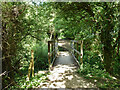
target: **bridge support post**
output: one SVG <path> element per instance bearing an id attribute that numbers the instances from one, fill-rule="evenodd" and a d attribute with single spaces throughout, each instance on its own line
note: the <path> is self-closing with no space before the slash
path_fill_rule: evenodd
<path id="1" fill-rule="evenodd" d="M 74 47 L 74 42 L 72 41 L 71 43 L 71 47 L 75 48 Z M 72 50 L 72 53 L 74 53 L 74 50 Z"/>
<path id="2" fill-rule="evenodd" d="M 54 47 L 53 43 L 52 41 L 51 46 L 52 52 Z M 54 52 L 52 55 L 52 59 L 53 61 Z"/>
<path id="3" fill-rule="evenodd" d="M 54 56 L 52 57 L 55 57 L 55 40 L 54 38 L 53 44 L 54 52 Z"/>
<path id="4" fill-rule="evenodd" d="M 80 57 L 81 65 L 81 69 L 83 66 L 83 39 L 81 42 L 81 57 L 80 55 L 81 59 Z"/>
<path id="5" fill-rule="evenodd" d="M 74 47 L 72 48 L 76 49 L 76 44 L 77 43 L 73 42 Z M 74 50 L 74 54 L 76 58 L 76 52 Z"/>
<path id="6" fill-rule="evenodd" d="M 50 58 L 51 60 L 50 55 L 50 41 L 48 41 L 48 56 L 49 68 L 50 68 L 51 61 Z"/>
<path id="7" fill-rule="evenodd" d="M 31 53 L 32 59 L 32 77 L 34 77 L 34 53 L 32 49 Z"/>
<path id="8" fill-rule="evenodd" d="M 77 52 L 77 60 L 79 60 L 79 54 Z M 79 51 L 78 42 L 77 43 L 77 51 Z"/>
<path id="9" fill-rule="evenodd" d="M 27 79 L 29 82 L 30 78 L 30 73 L 32 69 L 32 77 L 34 77 L 34 53 L 32 49 L 31 51 L 31 59 L 30 64 L 28 70 L 28 75 Z"/>

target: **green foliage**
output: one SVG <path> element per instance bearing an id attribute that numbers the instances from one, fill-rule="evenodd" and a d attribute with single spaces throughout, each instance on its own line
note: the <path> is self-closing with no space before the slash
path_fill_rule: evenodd
<path id="1" fill-rule="evenodd" d="M 96 3 L 84 2 L 85 3 L 77 2 L 79 3 L 69 2 L 53 2 L 37 3 L 33 2 L 30 4 L 31 3 L 19 2 L 4 2 L 1 4 L 2 8 L 2 28 L 3 26 L 2 34 L 2 50 L 3 62 L 2 60 L 3 67 L 2 65 L 3 70 L 1 71 L 6 72 L 4 71 L 10 72 L 9 74 L 3 77 L 3 87 L 4 87 L 13 81 L 17 76 L 15 78 L 14 74 L 20 72 L 25 75 L 27 74 L 28 67 L 31 59 L 31 50 L 33 49 L 34 50 L 35 72 L 39 71 L 40 70 L 44 70 L 48 68 L 47 51 L 47 41 L 52 39 L 53 34 L 56 33 L 58 34 L 58 38 L 63 38 L 79 40 L 84 40 L 83 49 L 84 47 L 84 64 L 83 69 L 79 72 L 82 73 L 88 76 L 97 76 L 101 78 L 106 78 L 110 79 L 110 75 L 106 73 L 106 71 L 115 76 L 119 78 L 120 76 L 120 57 L 120 53 L 119 49 L 120 45 L 120 35 L 119 24 L 120 26 L 119 19 L 120 14 L 119 9 L 119 3 L 117 2 L 107 2 L 99 3 L 101 2 Z M 22 82 L 20 86 L 25 87 L 31 87 L 31 85 L 35 83 L 26 82 L 24 86 Z M 102 87 L 107 87 L 111 85 L 105 84 L 106 85 Z M 37 86 L 38 83 L 35 80 Z M 59 49 L 63 50 L 62 48 Z M 39 78 L 34 77 L 37 79 Z M 117 83 L 116 86 L 117 88 Z"/>
<path id="2" fill-rule="evenodd" d="M 97 73 L 101 70 L 102 72 L 100 73 L 103 73 L 104 71 L 103 69 L 103 71 L 100 69 L 102 67 L 98 67 L 100 66 L 96 63 L 91 65 L 90 63 L 85 62 L 83 66 L 83 69 L 79 71 L 82 73 L 86 75 L 89 74 L 90 76 L 90 74 L 94 76 L 98 74 L 101 74 L 99 73 Z"/>
<path id="3" fill-rule="evenodd" d="M 117 76 L 116 77 L 120 78 L 120 68 L 119 70 L 120 66 L 120 62 L 117 60 L 116 59 L 113 63 L 113 75 Z"/>
<path id="4" fill-rule="evenodd" d="M 14 86 L 10 87 L 10 90 L 13 89 L 20 88 L 24 89 L 22 88 L 34 88 L 39 86 L 41 82 L 43 82 L 47 79 L 46 76 L 47 75 L 50 73 L 43 74 L 39 73 L 36 73 L 35 76 L 28 81 L 26 81 L 27 76 L 20 77 L 19 75 L 15 76 L 17 77 L 16 80 L 16 86 Z"/>
<path id="5" fill-rule="evenodd" d="M 88 63 L 84 63 L 83 68 L 84 69 L 78 69 L 78 71 L 77 72 L 85 78 L 90 81 L 96 84 L 98 88 L 119 88 L 120 83 L 119 82 L 120 80 L 115 78 L 116 77 L 111 76 L 108 72 L 106 72 L 105 68 L 104 70 L 100 69 L 98 64 L 94 64 L 92 65 Z"/>
<path id="6" fill-rule="evenodd" d="M 34 57 L 35 63 L 34 61 L 35 66 L 35 70 L 43 70 L 48 69 L 48 58 L 46 57 L 48 57 L 47 53 L 48 53 L 47 45 L 41 42 L 42 43 L 37 44 L 33 47 L 34 53 Z"/>

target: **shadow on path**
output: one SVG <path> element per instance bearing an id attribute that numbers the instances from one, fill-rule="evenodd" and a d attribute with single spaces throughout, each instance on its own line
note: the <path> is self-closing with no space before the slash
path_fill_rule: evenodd
<path id="1" fill-rule="evenodd" d="M 92 83 L 85 80 L 84 78 L 77 74 L 77 67 L 75 62 L 73 58 L 69 53 L 70 52 L 59 52 L 59 55 L 57 59 L 54 64 L 54 67 L 52 71 L 50 71 L 50 75 L 47 76 L 47 80 L 43 83 L 42 84 L 41 82 L 39 87 L 42 88 L 96 88 L 96 86 Z"/>

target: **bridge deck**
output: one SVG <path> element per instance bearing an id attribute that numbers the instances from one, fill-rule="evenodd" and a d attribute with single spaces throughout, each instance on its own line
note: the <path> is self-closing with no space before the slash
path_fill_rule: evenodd
<path id="1" fill-rule="evenodd" d="M 72 51 L 73 47 L 75 47 L 75 45 L 73 45 L 73 43 L 67 40 L 60 40 L 56 43 L 54 43 L 56 48 L 57 53 L 56 51 L 55 56 L 52 63 L 52 67 L 50 69 L 50 75 L 47 75 L 48 80 L 47 78 L 46 82 L 40 84 L 42 85 L 38 86 L 41 88 L 95 88 L 96 86 L 92 83 L 87 81 L 83 78 L 76 72 L 78 67 L 79 66 L 80 66 L 77 62 L 77 61 L 74 56 L 73 54 L 76 53 Z M 63 51 L 58 51 L 58 50 L 62 50 Z M 59 49 L 59 47 L 61 48 L 63 49 Z M 50 50 L 50 49 L 49 47 L 49 52 Z M 70 54 L 73 53 L 72 55 Z M 48 46 L 50 47 L 50 45 Z M 57 59 L 56 57 L 57 55 Z M 67 51 L 64 51 L 65 50 Z M 50 61 L 50 58 L 49 59 Z"/>
<path id="2" fill-rule="evenodd" d="M 67 51 L 61 51 L 63 52 L 59 52 L 58 56 L 55 61 L 53 65 L 53 66 L 62 65 L 70 65 L 77 66 L 77 64 L 71 54 Z"/>

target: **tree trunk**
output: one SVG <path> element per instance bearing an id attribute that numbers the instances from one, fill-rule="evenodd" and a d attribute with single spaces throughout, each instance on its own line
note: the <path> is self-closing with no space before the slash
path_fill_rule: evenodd
<path id="1" fill-rule="evenodd" d="M 110 12 L 112 12 L 111 8 L 108 7 L 107 3 L 105 3 L 105 8 L 104 8 L 106 13 L 106 17 L 103 23 L 103 25 L 105 25 L 103 30 L 101 30 L 101 41 L 103 45 L 103 50 L 104 62 L 104 66 L 107 72 L 112 73 L 112 69 L 111 65 L 113 57 L 113 48 L 111 43 L 112 41 L 112 37 L 110 33 L 111 33 L 114 27 L 113 25 L 115 24 L 111 23 L 112 21 L 113 23 L 111 16 L 110 18 L 111 14 L 115 14 Z M 105 10 L 109 10 L 109 12 L 107 11 Z"/>
<path id="2" fill-rule="evenodd" d="M 12 70 L 11 59 L 9 58 L 8 57 L 6 61 L 7 63 L 7 67 L 6 67 L 8 71 L 9 72 L 10 71 L 12 72 L 9 73 L 8 74 L 9 79 L 10 77 L 10 83 L 14 81 L 14 71 L 12 71 L 13 69 Z"/>

